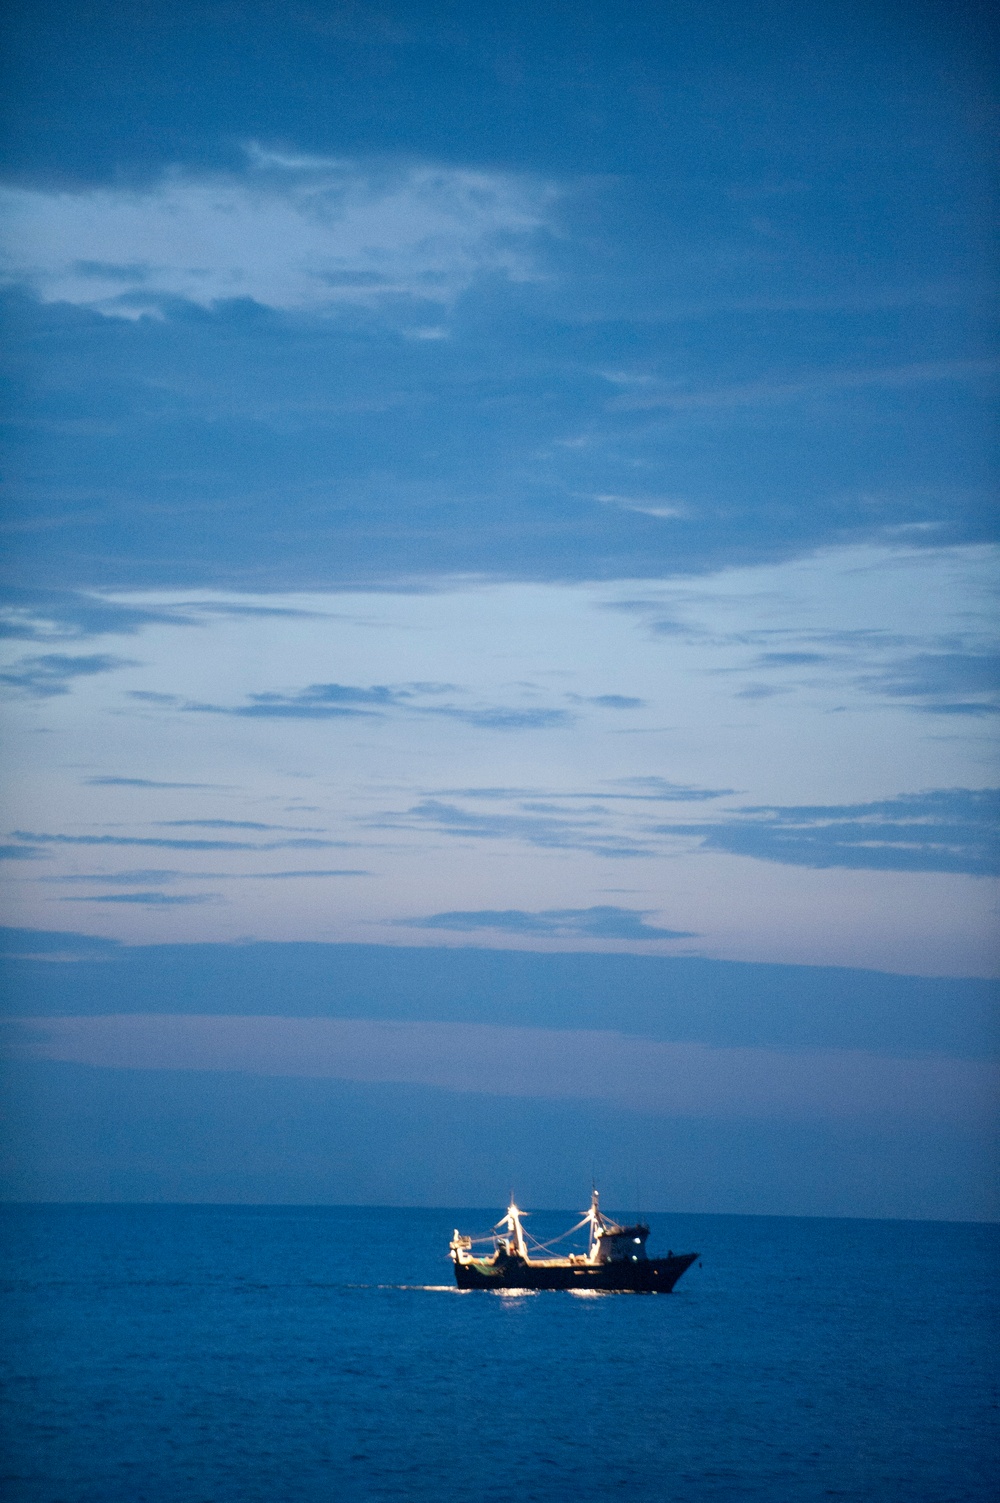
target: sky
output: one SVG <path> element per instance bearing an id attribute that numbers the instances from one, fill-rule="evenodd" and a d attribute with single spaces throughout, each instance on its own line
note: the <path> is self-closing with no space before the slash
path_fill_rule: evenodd
<path id="1" fill-rule="evenodd" d="M 3 1192 L 19 1199 L 249 1199 L 493 1205 L 517 1182 L 522 1200 L 574 1207 L 599 1165 L 613 1202 L 641 1178 L 658 1209 L 995 1218 L 989 1170 L 995 1131 L 998 669 L 995 420 L 995 19 L 976 3 L 490 4 L 46 3 L 8 8 L 0 196 L 0 275 L 6 339 L 4 563 L 0 567 L 0 689 L 6 750 L 2 859 L 7 968 L 3 1041 L 11 1129 Z M 515 1124 L 499 1157 L 488 1141 L 496 1121 Z"/>

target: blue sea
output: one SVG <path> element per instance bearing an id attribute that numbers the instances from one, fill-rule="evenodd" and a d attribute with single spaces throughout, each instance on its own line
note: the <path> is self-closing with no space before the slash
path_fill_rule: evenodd
<path id="1" fill-rule="evenodd" d="M 486 1230 L 498 1211 L 359 1208 L 72 1205 L 5 1208 L 4 1498 L 60 1503 L 247 1503 L 251 1500 L 557 1500 L 819 1500 L 944 1503 L 995 1498 L 998 1484 L 997 1295 L 1000 1228 L 981 1225 L 717 1216 L 654 1216 L 650 1250 L 699 1251 L 702 1257 L 670 1295 L 495 1294 L 454 1291 L 446 1251 L 451 1229 Z M 528 1223 L 540 1239 L 564 1229 L 570 1218 L 546 1212 Z"/>

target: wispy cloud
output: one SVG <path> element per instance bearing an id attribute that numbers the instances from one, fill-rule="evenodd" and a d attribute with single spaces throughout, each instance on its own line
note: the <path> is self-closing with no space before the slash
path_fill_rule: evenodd
<path id="1" fill-rule="evenodd" d="M 572 694 L 568 696 L 573 703 L 592 704 L 600 708 L 615 710 L 628 710 L 644 708 L 647 702 L 641 698 L 616 694 L 606 694 L 590 696 L 583 696 Z"/>
<path id="2" fill-rule="evenodd" d="M 223 600 L 199 599 L 143 605 L 84 590 L 60 590 L 5 587 L 0 595 L 0 639 L 48 642 L 85 639 L 105 635 L 135 635 L 151 626 L 204 627 L 217 618 L 313 618 L 321 613 L 294 606 Z"/>
<path id="3" fill-rule="evenodd" d="M 175 850 L 204 851 L 234 850 L 265 851 L 288 849 L 323 849 L 350 846 L 351 842 L 305 838 L 260 843 L 226 840 L 183 839 L 113 835 L 80 835 L 61 833 L 33 833 L 14 830 L 13 837 L 27 845 L 115 847 L 128 847 Z"/>
<path id="4" fill-rule="evenodd" d="M 543 806 L 507 813 L 469 810 L 429 797 L 404 812 L 386 814 L 368 822 L 372 828 L 393 829 L 433 828 L 440 834 L 469 839 L 512 840 L 543 848 L 576 849 L 616 858 L 647 857 L 655 853 L 648 841 L 617 833 L 602 816 L 603 811 L 583 811 L 565 814 L 545 812 Z"/>
<path id="5" fill-rule="evenodd" d="M 706 788 L 695 785 L 675 783 L 654 775 L 625 777 L 612 781 L 609 791 L 602 791 L 598 796 L 605 799 L 650 802 L 702 802 L 732 795 L 736 791 L 728 788 L 716 789 Z"/>
<path id="6" fill-rule="evenodd" d="M 505 731 L 555 728 L 571 724 L 573 717 L 569 712 L 558 708 L 497 706 L 478 708 L 465 708 L 453 706 L 430 706 L 422 713 L 453 719 L 480 729 Z"/>
<path id="7" fill-rule="evenodd" d="M 82 780 L 87 786 L 126 787 L 165 790 L 219 790 L 230 786 L 221 784 L 190 782 L 177 782 L 153 780 L 146 778 L 108 775 L 90 777 Z"/>
<path id="8" fill-rule="evenodd" d="M 928 713 L 979 716 L 1000 714 L 1000 653 L 981 651 L 939 651 L 919 653 L 897 659 L 880 671 L 859 677 L 858 684 L 868 692 L 910 701 L 912 706 Z"/>
<path id="9" fill-rule="evenodd" d="M 762 699 L 804 688 L 858 694 L 930 714 L 978 717 L 1000 714 L 1000 663 L 988 579 L 981 578 L 966 610 L 955 614 L 955 629 L 941 631 L 939 615 L 927 631 L 901 631 L 876 627 L 819 627 L 811 625 L 728 626 L 734 601 L 722 593 L 701 595 L 664 589 L 660 598 L 651 597 L 603 601 L 600 608 L 632 614 L 652 637 L 664 636 L 719 654 L 717 663 L 702 670 L 721 678 L 752 678 L 754 682 L 733 691 L 741 699 Z M 894 556 L 891 549 L 882 554 L 881 565 L 889 570 L 913 559 L 908 549 Z M 773 611 L 778 602 L 761 598 L 761 609 Z"/>
<path id="10" fill-rule="evenodd" d="M 113 872 L 63 873 L 39 877 L 34 880 L 47 885 L 88 885 L 105 884 L 117 886 L 159 886 L 174 881 L 187 875 L 177 870 L 169 869 L 133 869 Z"/>
<path id="11" fill-rule="evenodd" d="M 386 812 L 366 823 L 377 829 L 432 829 L 439 834 L 467 840 L 512 841 L 543 849 L 577 850 L 612 858 L 645 858 L 664 853 L 665 843 L 654 836 L 645 822 L 652 804 L 699 804 L 729 795 L 734 791 L 676 783 L 657 775 L 616 778 L 594 787 L 574 790 L 520 787 L 472 787 L 429 790 L 421 800 L 405 810 Z"/>
<path id="12" fill-rule="evenodd" d="M 13 860 L 18 861 L 35 860 L 48 854 L 37 847 L 24 844 L 20 845 L 2 844 L 0 848 L 0 860 Z"/>
<path id="13" fill-rule="evenodd" d="M 722 810 L 712 819 L 651 823 L 637 817 L 652 795 L 626 793 L 624 806 L 602 795 L 599 803 L 575 802 L 587 795 L 522 798 L 523 790 L 466 790 L 463 802 L 428 796 L 408 809 L 382 815 L 366 823 L 378 829 L 433 829 L 437 834 L 470 841 L 512 841 L 545 849 L 578 850 L 609 857 L 634 858 L 677 854 L 677 839 L 697 841 L 698 848 L 789 865 L 880 871 L 944 872 L 979 876 L 1000 873 L 1000 808 L 997 791 L 958 788 L 907 794 L 869 803 L 824 806 L 751 806 Z M 684 790 L 684 801 L 698 801 L 699 791 Z M 449 927 L 437 915 L 426 926 Z M 702 798 L 720 797 L 722 791 L 703 790 Z M 515 916 L 509 923 L 534 924 L 532 914 L 522 921 Z M 461 924 L 479 923 L 475 913 Z M 557 919 L 571 923 L 571 910 Z M 486 807 L 470 806 L 481 798 Z"/>
<path id="14" fill-rule="evenodd" d="M 209 874 L 212 880 L 267 880 L 360 877 L 373 875 L 368 869 L 342 869 L 314 869 L 226 874 Z"/>
<path id="15" fill-rule="evenodd" d="M 112 872 L 68 873 L 34 878 L 37 882 L 52 885 L 160 886 L 179 881 L 244 881 L 369 876 L 370 872 L 365 869 L 308 869 L 262 872 L 198 872 L 173 869 L 142 869 Z"/>
<path id="16" fill-rule="evenodd" d="M 674 501 L 667 501 L 661 498 L 650 498 L 634 497 L 615 494 L 597 494 L 592 498 L 597 502 L 617 508 L 624 511 L 632 512 L 662 520 L 676 520 L 686 517 L 689 513 L 688 508 Z"/>
<path id="17" fill-rule="evenodd" d="M 543 798 L 551 802 L 564 801 L 572 803 L 583 800 L 599 800 L 603 802 L 700 802 L 733 795 L 735 791 L 731 788 L 711 789 L 689 784 L 675 783 L 659 775 L 625 777 L 609 780 L 595 788 L 576 790 L 518 787 L 470 787 L 437 789 L 432 792 L 439 797 L 461 797 L 494 802 Z"/>
<path id="18" fill-rule="evenodd" d="M 517 909 L 444 912 L 424 917 L 395 921 L 406 927 L 466 932 L 494 930 L 517 934 L 559 937 L 569 936 L 601 939 L 652 940 L 694 938 L 693 932 L 669 930 L 646 922 L 649 911 L 634 910 L 611 905 L 579 909 L 555 909 L 532 912 Z"/>
<path id="19" fill-rule="evenodd" d="M 248 695 L 248 703 L 231 706 L 197 703 L 182 703 L 181 708 L 188 712 L 222 714 L 245 718 L 323 719 L 364 716 L 400 703 L 406 698 L 406 691 L 394 690 L 386 686 L 359 687 L 332 683 L 317 683 L 300 690 L 287 693 L 271 691 Z"/>
<path id="20" fill-rule="evenodd" d="M 1000 790 L 957 789 L 937 790 L 855 805 L 749 807 L 711 824 L 663 824 L 654 827 L 655 834 L 698 836 L 703 849 L 806 867 L 954 873 L 982 876 L 1000 874 Z"/>
<path id="21" fill-rule="evenodd" d="M 292 831 L 304 834 L 313 834 L 324 833 L 323 827 L 303 827 L 244 820 L 232 820 L 224 819 L 181 819 L 153 821 L 154 826 L 162 828 L 236 829 L 262 832 L 269 831 Z"/>
<path id="22" fill-rule="evenodd" d="M 829 655 L 813 651 L 773 651 L 760 654 L 751 666 L 756 669 L 814 666 L 829 661 Z"/>
<path id="23" fill-rule="evenodd" d="M 82 955 L 100 955 L 106 958 L 120 949 L 120 943 L 117 939 L 59 931 L 28 929 L 0 926 L 0 954 L 11 956 L 29 956 L 38 957 L 52 955 L 63 957 Z"/>
<path id="24" fill-rule="evenodd" d="M 60 899 L 61 902 L 159 907 L 188 906 L 222 902 L 221 894 L 169 894 L 158 891 L 138 891 L 133 892 L 80 896 L 67 896 Z"/>
<path id="25" fill-rule="evenodd" d="M 695 390 L 674 389 L 622 395 L 612 399 L 608 406 L 620 410 L 685 409 L 718 409 L 786 403 L 824 393 L 882 387 L 889 388 L 934 382 L 974 380 L 996 375 L 998 368 L 996 361 L 980 359 L 952 359 L 864 369 L 814 370 L 786 380 L 766 378 L 735 385 Z"/>
<path id="26" fill-rule="evenodd" d="M 181 607 L 148 607 L 122 603 L 83 591 L 12 588 L 7 587 L 0 601 L 0 639 L 40 641 L 77 640 L 100 635 L 134 635 L 149 625 L 196 625 L 198 618 Z"/>
<path id="27" fill-rule="evenodd" d="M 379 685 L 361 686 L 332 683 L 313 683 L 299 690 L 250 693 L 243 704 L 228 705 L 184 700 L 179 696 L 128 690 L 130 698 L 187 713 L 223 715 L 246 719 L 333 720 L 377 717 L 392 713 L 454 720 L 480 729 L 507 731 L 556 728 L 572 723 L 573 713 L 557 706 L 436 703 L 435 699 L 444 693 L 459 692 L 456 685 L 419 684 L 395 686 Z"/>
<path id="28" fill-rule="evenodd" d="M 753 658 L 715 671 L 724 674 L 765 676 L 765 680 L 738 691 L 738 698 L 762 698 L 803 685 L 838 684 L 871 697 L 906 703 L 907 708 L 928 714 L 979 717 L 1000 714 L 1000 652 L 953 638 L 947 640 L 909 639 L 862 633 L 804 633 L 798 646 L 774 647 L 756 654 Z M 793 633 L 771 633 L 788 640 Z M 777 682 L 766 682 L 769 675 L 777 675 Z"/>
<path id="29" fill-rule="evenodd" d="M 7 280 L 29 285 L 43 301 L 77 304 L 108 315 L 135 318 L 178 298 L 204 307 L 244 298 L 274 309 L 320 311 L 346 305 L 376 305 L 407 300 L 448 305 L 482 274 L 525 280 L 539 277 L 536 240 L 552 216 L 557 193 L 553 186 L 524 175 L 424 164 L 398 165 L 303 156 L 250 148 L 244 173 L 210 175 L 174 170 L 148 188 L 90 187 L 75 191 L 14 187 L 0 190 L 0 204 L 6 224 L 4 263 Z"/>
<path id="30" fill-rule="evenodd" d="M 13 692 L 32 698 L 48 698 L 69 693 L 74 680 L 114 671 L 121 668 L 141 666 L 134 661 L 107 654 L 94 654 L 87 656 L 73 656 L 61 654 L 44 654 L 22 658 L 5 671 L 0 671 L 0 684 Z"/>
<path id="31" fill-rule="evenodd" d="M 934 1054 L 910 1058 L 843 1048 L 709 1047 L 702 1043 L 670 1042 L 600 1029 L 560 1029 L 457 1022 L 242 1015 L 114 1014 L 10 1019 L 3 1028 L 2 1053 L 9 1059 L 63 1061 L 114 1069 L 234 1071 L 260 1075 L 408 1083 L 459 1092 L 504 1096 L 604 1100 L 642 1111 L 676 1117 L 850 1119 L 858 1117 L 986 1122 L 995 1099 L 995 1072 L 990 1061 Z"/>

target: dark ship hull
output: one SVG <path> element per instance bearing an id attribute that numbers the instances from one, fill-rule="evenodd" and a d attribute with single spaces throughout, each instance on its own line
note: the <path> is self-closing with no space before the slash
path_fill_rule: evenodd
<path id="1" fill-rule="evenodd" d="M 456 1282 L 461 1289 L 589 1290 L 607 1292 L 670 1292 L 683 1273 L 696 1261 L 698 1253 L 655 1258 L 608 1262 L 594 1266 L 583 1263 L 547 1263 L 527 1262 L 518 1257 L 460 1263 L 455 1263 Z"/>

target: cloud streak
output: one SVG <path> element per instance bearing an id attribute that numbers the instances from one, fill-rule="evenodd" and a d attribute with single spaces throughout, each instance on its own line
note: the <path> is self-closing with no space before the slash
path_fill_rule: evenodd
<path id="1" fill-rule="evenodd" d="M 23 658 L 0 674 L 0 684 L 20 695 L 41 699 L 68 694 L 74 681 L 79 678 L 108 673 L 121 668 L 141 666 L 134 661 L 107 654 L 94 654 L 87 656 L 75 656 L 60 654 L 43 654 Z"/>
<path id="2" fill-rule="evenodd" d="M 429 697 L 456 690 L 454 685 L 357 686 L 332 683 L 314 683 L 296 691 L 267 691 L 249 694 L 244 704 L 228 705 L 183 700 L 179 696 L 129 690 L 129 698 L 186 713 L 223 715 L 241 719 L 288 720 L 333 720 L 383 717 L 391 713 L 447 719 L 485 730 L 512 731 L 559 728 L 572 724 L 574 715 L 566 709 L 551 706 L 471 705 L 427 703 Z M 603 697 L 591 702 L 602 703 Z"/>
<path id="3" fill-rule="evenodd" d="M 189 828 L 246 830 L 258 832 L 275 831 L 293 831 L 304 834 L 312 834 L 325 833 L 321 827 L 302 827 L 245 820 L 221 819 L 179 819 L 154 821 L 155 825 L 162 828 Z"/>
<path id="4" fill-rule="evenodd" d="M 453 1023 L 260 1016 L 124 1015 L 14 1019 L 3 1029 L 4 1054 L 13 1059 L 62 1061 L 114 1069 L 219 1071 L 420 1085 L 462 1093 L 557 1099 L 600 1100 L 664 1116 L 740 1118 L 985 1120 L 991 1110 L 997 1073 L 985 1062 L 947 1057 L 900 1058 L 846 1049 L 806 1049 L 788 1052 L 756 1048 L 714 1048 L 698 1043 L 670 1043 L 601 1030 L 564 1030 Z"/>
<path id="5" fill-rule="evenodd" d="M 160 781 L 139 777 L 107 775 L 87 778 L 83 780 L 86 786 L 107 787 L 126 787 L 163 790 L 218 790 L 229 786 L 212 783 Z"/>
<path id="6" fill-rule="evenodd" d="M 472 808 L 449 799 L 428 796 L 406 810 L 384 814 L 367 823 L 379 829 L 432 829 L 438 834 L 471 841 L 513 841 L 545 849 L 579 850 L 614 858 L 648 858 L 677 853 L 677 839 L 696 840 L 700 849 L 789 865 L 876 871 L 940 872 L 981 876 L 1000 874 L 1000 810 L 997 790 L 941 789 L 853 805 L 753 806 L 722 810 L 712 819 L 646 823 L 641 806 L 660 800 L 694 802 L 721 797 L 725 790 L 658 788 L 659 779 L 618 780 L 638 789 L 636 793 L 621 793 L 624 805 L 594 793 L 523 798 L 517 789 L 464 789 L 467 800 L 483 800 L 486 808 Z M 510 923 L 528 925 L 531 919 L 512 909 Z M 473 923 L 476 916 L 459 915 L 461 928 Z M 433 916 L 428 927 L 450 927 Z M 582 798 L 600 798 L 601 802 L 577 804 Z M 625 938 L 644 937 L 634 928 Z M 650 794 L 640 791 L 652 783 Z"/>
<path id="7" fill-rule="evenodd" d="M 650 857 L 656 852 L 648 842 L 610 830 L 605 819 L 584 813 L 567 816 L 529 807 L 521 812 L 501 813 L 471 811 L 438 799 L 428 798 L 398 814 L 388 813 L 369 823 L 375 829 L 406 829 L 432 828 L 441 834 L 467 839 L 514 840 L 542 848 L 583 850 L 614 858 Z"/>
<path id="8" fill-rule="evenodd" d="M 678 390 L 618 396 L 609 403 L 610 409 L 628 411 L 667 409 L 723 409 L 787 403 L 821 394 L 873 388 L 890 388 L 949 381 L 969 381 L 995 376 L 998 369 L 996 361 L 981 359 L 956 359 L 917 362 L 889 367 L 866 369 L 816 370 L 786 381 L 764 379 L 736 385 L 696 390 Z"/>
<path id="9" fill-rule="evenodd" d="M 859 677 L 857 684 L 866 691 L 888 697 L 911 701 L 912 706 L 927 713 L 980 717 L 1000 714 L 1000 652 L 956 650 L 918 653 L 899 658 L 879 672 Z"/>
<path id="10" fill-rule="evenodd" d="M 85 590 L 52 590 L 5 586 L 0 599 L 0 639 L 44 642 L 85 639 L 105 635 L 135 635 L 152 626 L 204 627 L 216 618 L 250 618 L 254 617 L 311 618 L 320 613 L 285 605 L 250 604 L 231 600 L 193 600 L 160 604 L 153 606 L 137 605 Z"/>
<path id="11" fill-rule="evenodd" d="M 269 691 L 249 695 L 247 704 L 232 706 L 192 703 L 183 703 L 179 707 L 188 712 L 220 714 L 243 718 L 286 719 L 323 719 L 368 716 L 381 710 L 404 703 L 408 695 L 406 690 L 396 690 L 380 685 L 365 687 L 328 683 L 315 683 L 301 690 L 288 693 Z"/>
<path id="12" fill-rule="evenodd" d="M 151 869 L 143 870 L 111 872 L 71 873 L 40 877 L 34 880 L 49 885 L 107 885 L 122 886 L 161 885 L 177 881 L 242 881 L 367 876 L 372 874 L 364 869 L 307 869 L 265 872 L 197 872 L 174 870 Z"/>
<path id="13" fill-rule="evenodd" d="M 1000 652 L 952 640 L 927 642 L 871 633 L 807 633 L 801 645 L 762 651 L 751 662 L 718 671 L 736 674 L 782 674 L 804 670 L 804 677 L 781 680 L 781 687 L 761 683 L 740 691 L 739 697 L 762 697 L 807 683 L 813 686 L 834 676 L 864 694 L 890 701 L 906 701 L 909 709 L 929 714 L 983 717 L 1000 714 Z M 899 652 L 900 646 L 923 646 L 924 650 Z"/>
<path id="14" fill-rule="evenodd" d="M 0 639 L 33 641 L 76 640 L 107 634 L 134 635 L 150 625 L 197 625 L 199 620 L 182 607 L 143 607 L 119 602 L 83 591 L 12 588 L 7 586 L 0 604 Z"/>
<path id="15" fill-rule="evenodd" d="M 425 917 L 396 921 L 407 927 L 465 932 L 492 930 L 522 935 L 630 940 L 686 939 L 696 937 L 692 932 L 671 930 L 646 923 L 649 910 L 641 911 L 610 905 L 600 905 L 582 909 L 555 909 L 532 912 L 517 909 L 443 912 Z"/>
<path id="16" fill-rule="evenodd" d="M 814 868 L 955 873 L 977 876 L 1000 875 L 1000 790 L 944 789 L 856 805 L 747 807 L 730 818 L 711 824 L 665 824 L 654 827 L 659 834 L 699 836 L 701 849 Z"/>
<path id="17" fill-rule="evenodd" d="M 219 851 L 223 850 L 264 851 L 288 849 L 324 849 L 348 846 L 351 842 L 310 838 L 264 842 L 123 836 L 115 835 L 74 835 L 62 833 L 35 833 L 14 830 L 13 837 L 29 846 L 44 846 L 132 847 L 186 851 Z"/>
<path id="18" fill-rule="evenodd" d="M 583 800 L 599 800 L 603 802 L 659 802 L 682 803 L 707 801 L 733 795 L 736 790 L 730 788 L 710 789 L 696 785 L 675 783 L 659 776 L 634 776 L 614 779 L 596 789 L 571 790 L 507 787 L 476 787 L 435 789 L 435 797 L 461 797 L 491 801 L 542 798 L 553 803 L 560 801 L 572 803 Z"/>
<path id="19" fill-rule="evenodd" d="M 155 907 L 170 907 L 196 905 L 223 901 L 220 894 L 167 894 L 160 891 L 139 891 L 122 893 L 64 897 L 59 900 L 64 902 Z"/>

